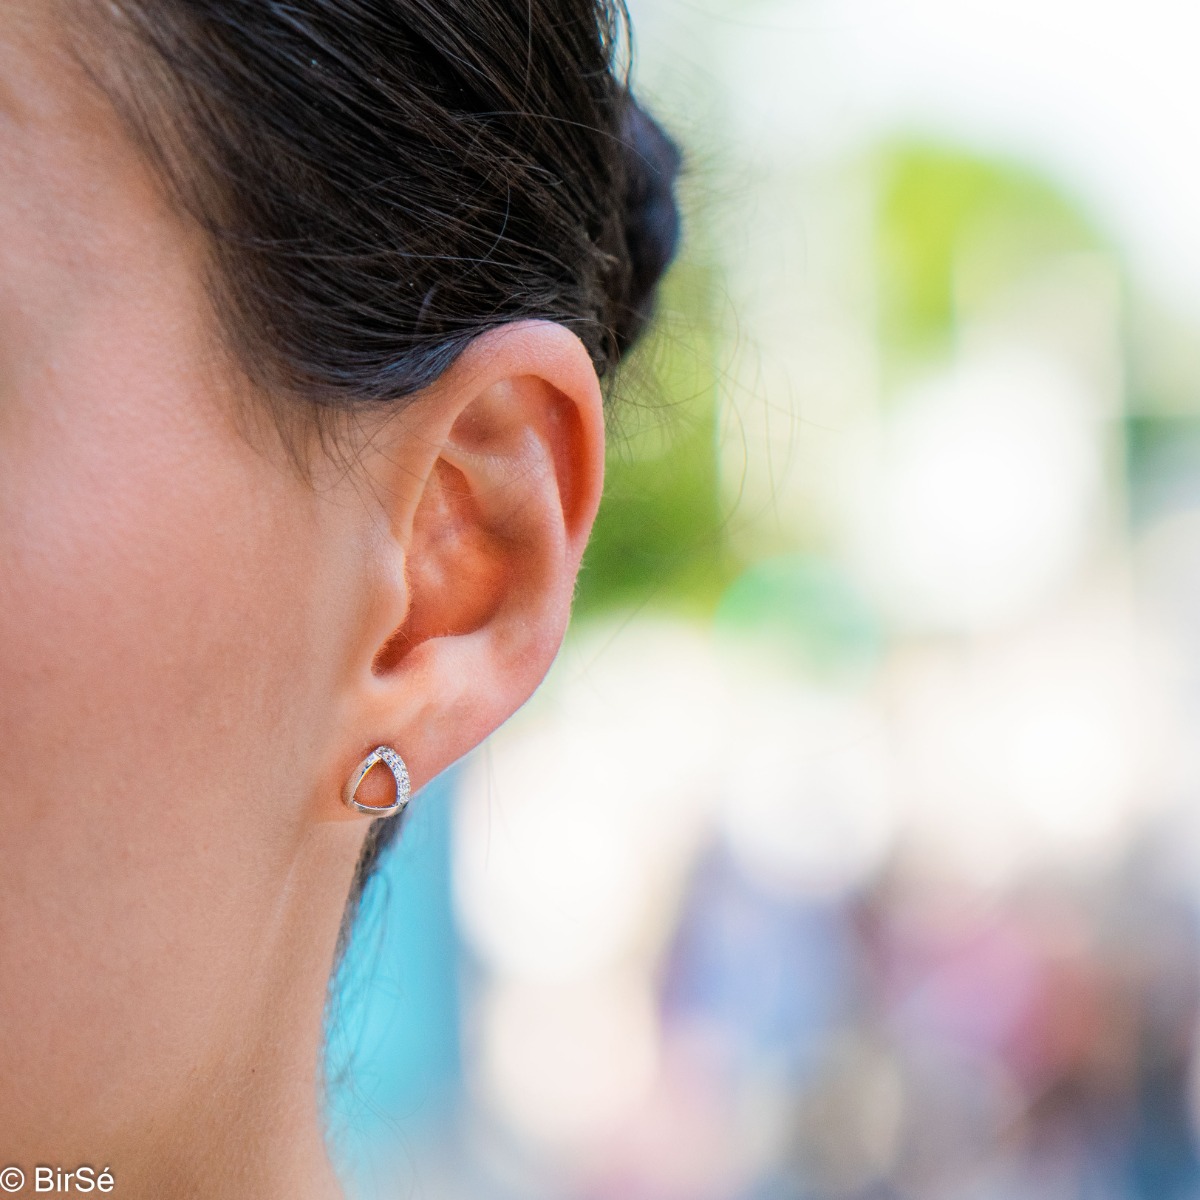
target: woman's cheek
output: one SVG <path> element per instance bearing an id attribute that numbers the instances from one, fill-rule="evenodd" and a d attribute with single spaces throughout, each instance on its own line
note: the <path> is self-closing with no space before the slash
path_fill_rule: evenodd
<path id="1" fill-rule="evenodd" d="M 0 1077 L 24 1080 L 23 1103 L 43 1121 L 63 1094 L 79 1105 L 134 1115 L 149 1086 L 143 1064 L 176 1064 L 178 1080 L 215 1039 L 212 1028 L 242 984 L 226 972 L 210 932 L 263 905 L 245 859 L 272 853 L 274 836 L 253 797 L 276 794 L 306 777 L 301 729 L 314 727 L 316 696 L 328 693 L 311 613 L 296 598 L 320 595 L 310 489 L 244 441 L 198 376 L 184 372 L 177 344 L 138 324 L 145 314 L 108 310 L 101 329 L 84 326 L 59 349 L 38 393 L 18 396 L 22 414 L 0 440 L 0 1022 L 9 1028 L 19 1012 L 23 1036 L 0 1044 Z M 146 1013 L 187 1014 L 170 1032 Z M 213 853 L 232 831 L 239 857 Z M 0 1128 L 12 1129 L 18 1115 L 0 1112 Z"/>

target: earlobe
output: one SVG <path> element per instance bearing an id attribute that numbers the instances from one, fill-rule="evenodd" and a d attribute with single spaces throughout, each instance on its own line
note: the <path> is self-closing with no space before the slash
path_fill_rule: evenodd
<path id="1" fill-rule="evenodd" d="M 371 575 L 381 594 L 366 598 L 365 611 L 395 614 L 383 630 L 377 621 L 360 649 L 359 694 L 353 715 L 356 763 L 364 741 L 389 744 L 402 750 L 415 789 L 474 747 L 524 703 L 550 667 L 565 631 L 579 565 L 600 497 L 603 471 L 603 417 L 598 382 L 587 351 L 572 333 L 548 322 L 527 322 L 485 334 L 419 403 L 418 424 L 407 420 L 371 466 L 388 506 L 387 564 Z M 402 605 L 394 588 L 403 579 Z"/>

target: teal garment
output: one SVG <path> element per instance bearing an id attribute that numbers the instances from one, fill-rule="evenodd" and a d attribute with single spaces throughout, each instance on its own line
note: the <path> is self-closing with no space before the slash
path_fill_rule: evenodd
<path id="1" fill-rule="evenodd" d="M 452 908 L 451 829 L 455 774 L 449 771 L 427 786 L 413 799 L 397 842 L 385 854 L 367 890 L 348 950 L 333 983 L 327 1023 L 326 1070 L 326 1106 L 330 1151 L 351 1195 L 370 1196 L 370 1179 L 383 1173 L 395 1177 L 397 1147 L 426 1143 L 446 1132 L 458 1107 L 461 1094 L 459 944 Z"/>

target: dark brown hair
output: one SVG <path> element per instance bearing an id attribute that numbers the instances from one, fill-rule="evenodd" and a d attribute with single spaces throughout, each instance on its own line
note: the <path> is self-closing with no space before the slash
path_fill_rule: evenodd
<path id="1" fill-rule="evenodd" d="M 326 409 L 395 404 L 433 382 L 478 333 L 510 321 L 534 316 L 560 322 L 582 338 L 602 379 L 640 332 L 651 312 L 655 288 L 677 245 L 678 221 L 673 191 L 680 156 L 673 143 L 635 102 L 618 59 L 627 59 L 627 17 L 622 0 L 74 0 L 104 52 L 88 65 L 115 102 L 176 200 L 207 232 L 212 250 L 212 293 L 228 346 L 247 375 L 270 396 Z M 360 863 L 350 910 L 397 822 L 375 821 Z"/>
<path id="2" fill-rule="evenodd" d="M 119 106 L 179 200 L 211 236 L 215 293 L 227 341 L 254 382 L 328 406 L 394 402 L 430 384 L 480 331 L 515 319 L 541 316 L 576 331 L 603 378 L 646 323 L 656 283 L 674 251 L 678 227 L 671 186 L 679 163 L 676 148 L 632 98 L 625 73 L 616 68 L 627 26 L 623 3 L 612 0 L 111 0 Z"/>

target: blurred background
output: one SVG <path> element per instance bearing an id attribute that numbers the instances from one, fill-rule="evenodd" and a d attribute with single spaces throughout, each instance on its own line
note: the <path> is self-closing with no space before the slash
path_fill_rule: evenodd
<path id="1" fill-rule="evenodd" d="M 372 887 L 330 1006 L 330 1140 L 356 1197 L 473 1200 L 1167 1200 L 1200 1197 L 1200 754 L 1200 162 L 1193 133 L 1200 118 L 1200 8 L 1186 1 L 1006 0 L 639 0 L 632 4 L 638 88 L 687 150 L 685 249 L 666 283 L 657 329 L 618 380 L 605 504 L 582 578 L 571 635 L 543 689 L 487 746 L 416 798 L 400 843 Z"/>

